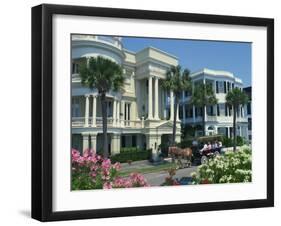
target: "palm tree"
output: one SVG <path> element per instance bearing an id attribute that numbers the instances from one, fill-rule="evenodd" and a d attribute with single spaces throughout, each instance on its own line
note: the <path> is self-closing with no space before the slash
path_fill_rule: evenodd
<path id="1" fill-rule="evenodd" d="M 208 106 L 215 105 L 217 102 L 217 100 L 211 84 L 206 84 L 202 83 L 195 86 L 192 95 L 190 103 L 194 105 L 194 106 L 199 107 L 202 109 L 202 122 L 203 132 L 203 136 L 205 136 L 205 115 L 206 107 Z"/>
<path id="2" fill-rule="evenodd" d="M 233 151 L 237 150 L 236 149 L 236 143 L 237 138 L 236 133 L 236 116 L 237 112 L 239 109 L 240 105 L 243 105 L 247 103 L 248 101 L 248 96 L 242 91 L 238 88 L 237 87 L 228 92 L 228 93 L 226 96 L 226 100 L 227 104 L 231 105 L 233 109 Z"/>
<path id="3" fill-rule="evenodd" d="M 108 59 L 99 56 L 97 57 L 93 57 L 89 58 L 88 62 L 83 62 L 79 68 L 81 80 L 82 85 L 86 86 L 92 89 L 96 88 L 97 89 L 101 99 L 102 118 L 103 132 L 103 146 L 104 158 L 107 158 L 109 155 L 108 149 L 107 126 L 107 112 L 106 93 L 112 90 L 116 92 L 122 90 L 124 82 L 124 77 L 121 66 L 114 62 Z"/>
<path id="4" fill-rule="evenodd" d="M 191 91 L 192 86 L 191 83 L 190 75 L 190 71 L 187 69 L 182 70 L 180 65 L 176 66 L 171 66 L 169 70 L 166 73 L 166 79 L 162 82 L 162 87 L 166 90 L 172 91 L 174 94 L 175 101 L 174 102 L 174 114 L 173 125 L 172 144 L 175 145 L 176 129 L 177 109 L 179 102 L 180 97 L 183 91 Z"/>

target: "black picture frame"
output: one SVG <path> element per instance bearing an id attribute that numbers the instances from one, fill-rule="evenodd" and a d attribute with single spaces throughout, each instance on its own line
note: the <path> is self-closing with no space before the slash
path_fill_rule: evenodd
<path id="1" fill-rule="evenodd" d="M 196 14 L 125 9 L 58 5 L 43 4 L 32 8 L 32 218 L 42 221 L 71 220 L 76 219 L 118 217 L 128 216 L 158 214 L 218 210 L 239 209 L 246 208 L 269 207 L 274 206 L 274 19 L 230 16 Z M 79 210 L 56 212 L 52 210 L 52 129 L 52 48 L 52 17 L 56 14 L 107 17 L 117 18 L 140 19 L 205 23 L 232 25 L 241 25 L 267 27 L 267 131 L 265 135 L 267 139 L 267 198 L 255 200 L 200 203 L 190 204 L 177 204 L 154 206 L 85 210 Z"/>

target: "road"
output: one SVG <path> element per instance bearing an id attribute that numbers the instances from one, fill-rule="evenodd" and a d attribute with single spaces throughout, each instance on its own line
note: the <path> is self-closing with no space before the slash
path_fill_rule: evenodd
<path id="1" fill-rule="evenodd" d="M 144 174 L 144 176 L 149 184 L 152 186 L 158 186 L 162 184 L 165 180 L 165 179 L 168 175 L 167 171 L 160 171 L 162 172 L 148 173 Z M 198 171 L 197 170 L 197 166 L 193 166 L 189 168 L 179 169 L 176 171 L 176 175 L 172 178 L 177 179 L 175 178 L 181 179 L 179 178 L 190 176 L 190 173 Z"/>

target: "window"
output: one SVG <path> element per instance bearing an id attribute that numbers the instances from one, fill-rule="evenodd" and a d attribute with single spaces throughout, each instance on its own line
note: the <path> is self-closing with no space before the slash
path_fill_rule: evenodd
<path id="1" fill-rule="evenodd" d="M 251 115 L 251 105 L 250 101 L 247 105 L 247 114 L 250 115 Z"/>
<path id="2" fill-rule="evenodd" d="M 213 126 L 209 126 L 208 129 L 209 130 L 214 130 L 214 127 Z"/>
<path id="3" fill-rule="evenodd" d="M 77 103 L 73 104 L 72 105 L 72 117 L 79 117 L 80 115 L 80 109 L 79 104 L 75 104 Z"/>
<path id="4" fill-rule="evenodd" d="M 131 104 L 129 103 L 125 103 L 125 120 L 130 120 L 130 114 Z"/>
<path id="5" fill-rule="evenodd" d="M 216 81 L 216 93 L 219 93 L 218 81 Z"/>
<path id="6" fill-rule="evenodd" d="M 181 106 L 179 106 L 179 119 L 183 119 L 183 107 Z"/>
<path id="7" fill-rule="evenodd" d="M 248 130 L 252 130 L 252 119 L 250 118 L 248 118 Z"/>
<path id="8" fill-rule="evenodd" d="M 217 106 L 217 116 L 220 116 L 220 108 L 218 103 Z"/>
<path id="9" fill-rule="evenodd" d="M 225 92 L 224 89 L 224 82 L 222 81 L 216 81 L 216 93 L 224 93 Z"/>
<path id="10" fill-rule="evenodd" d="M 228 113 L 229 111 L 228 115 L 231 116 L 232 114 L 232 106 L 229 106 L 228 109 Z"/>
<path id="11" fill-rule="evenodd" d="M 186 112 L 186 117 L 188 118 L 192 118 L 193 116 L 193 110 L 192 106 L 186 106 L 185 110 Z"/>
<path id="12" fill-rule="evenodd" d="M 79 73 L 79 64 L 78 64 L 74 62 L 72 64 L 72 74 L 76 74 Z"/>
<path id="13" fill-rule="evenodd" d="M 202 108 L 200 107 L 196 107 L 195 111 L 195 115 L 196 117 L 201 116 L 202 116 Z"/>
<path id="14" fill-rule="evenodd" d="M 136 135 L 132 135 L 132 147 L 136 147 Z"/>
<path id="15" fill-rule="evenodd" d="M 121 143 L 122 147 L 126 147 L 126 137 L 125 136 L 121 136 L 121 141 L 122 145 Z"/>
<path id="16" fill-rule="evenodd" d="M 111 101 L 107 101 L 107 117 L 112 117 L 113 115 L 112 102 Z"/>
<path id="17" fill-rule="evenodd" d="M 230 82 L 227 82 L 227 90 L 229 93 L 230 89 Z"/>
<path id="18" fill-rule="evenodd" d="M 228 116 L 228 107 L 226 103 L 225 106 L 225 116 Z"/>
<path id="19" fill-rule="evenodd" d="M 207 106 L 207 115 L 212 116 L 214 115 L 213 106 Z"/>
<path id="20" fill-rule="evenodd" d="M 233 135 L 233 127 L 228 128 L 230 129 L 230 134 L 229 134 L 232 139 Z"/>
<path id="21" fill-rule="evenodd" d="M 226 81 L 224 81 L 224 93 L 226 93 L 226 87 L 227 89 L 226 85 Z"/>
<path id="22" fill-rule="evenodd" d="M 185 91 L 184 96 L 185 94 L 185 97 L 191 96 L 191 92 L 189 91 Z"/>

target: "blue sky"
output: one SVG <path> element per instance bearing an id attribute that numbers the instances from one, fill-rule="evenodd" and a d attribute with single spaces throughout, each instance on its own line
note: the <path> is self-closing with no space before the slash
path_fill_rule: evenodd
<path id="1" fill-rule="evenodd" d="M 193 72 L 205 68 L 217 70 L 224 70 L 232 72 L 236 76 L 242 79 L 245 87 L 251 85 L 251 43 L 232 42 L 214 41 L 186 40 L 168 39 L 146 38 L 137 38 L 123 37 L 122 41 L 125 48 L 132 51 L 136 52 L 148 46 L 153 46 L 178 57 L 180 64 L 183 68 L 187 68 Z"/>

